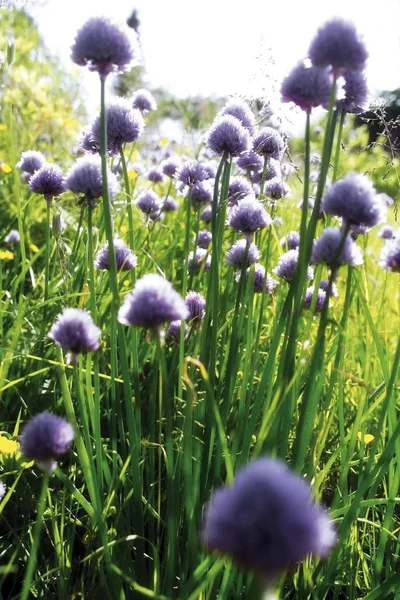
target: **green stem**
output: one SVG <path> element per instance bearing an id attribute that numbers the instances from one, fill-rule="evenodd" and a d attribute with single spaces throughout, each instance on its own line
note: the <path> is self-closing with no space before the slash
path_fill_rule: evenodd
<path id="1" fill-rule="evenodd" d="M 346 113 L 342 112 L 340 118 L 337 138 L 336 145 L 334 167 L 332 179 L 332 183 L 336 181 L 338 173 L 339 167 L 340 152 L 341 148 L 343 130 L 345 118 Z"/>
<path id="2" fill-rule="evenodd" d="M 43 474 L 42 487 L 38 504 L 37 515 L 33 536 L 33 541 L 31 551 L 29 555 L 28 563 L 22 590 L 20 600 L 28 600 L 31 589 L 34 571 L 36 566 L 38 550 L 43 522 L 43 516 L 46 505 L 46 499 L 50 474 L 47 470 Z"/>

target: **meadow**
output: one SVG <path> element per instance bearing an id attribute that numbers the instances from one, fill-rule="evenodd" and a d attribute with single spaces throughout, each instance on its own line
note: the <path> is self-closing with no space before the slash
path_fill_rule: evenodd
<path id="1" fill-rule="evenodd" d="M 128 69 L 129 47 L 119 31 L 96 20 L 73 41 L 72 58 L 79 67 L 90 66 L 99 94 L 99 115 L 84 115 L 77 83 L 47 53 L 30 20 L 20 11 L 7 11 L 1 16 L 0 161 L 0 430 L 0 599 L 32 598 L 202 600 L 221 599 L 380 600 L 400 598 L 399 486 L 400 234 L 396 224 L 400 161 L 379 143 L 369 148 L 366 127 L 354 127 L 357 93 L 366 96 L 361 80 L 349 103 L 340 105 L 342 65 L 297 66 L 282 85 L 283 101 L 294 101 L 304 112 L 304 138 L 288 141 L 253 104 L 238 98 L 222 103 L 220 112 L 192 136 L 202 142 L 194 147 L 156 136 L 156 107 L 152 95 L 138 90 L 130 97 L 113 102 L 104 83 L 112 72 Z M 296 513 L 285 528 L 289 514 L 309 510 L 289 494 L 281 513 L 265 491 L 254 485 L 237 515 L 228 500 L 222 510 L 227 542 L 212 543 L 211 509 L 215 491 L 232 489 L 237 473 L 266 456 L 285 462 L 298 481 L 309 483 L 316 502 L 329 517 L 334 536 L 325 552 L 309 549 L 297 560 Z M 350 54 L 339 57 L 350 71 L 363 71 L 363 47 L 346 27 L 341 44 Z M 327 109 L 320 128 L 311 123 L 312 108 L 321 104 Z M 46 411 L 65 420 L 41 424 L 34 418 Z M 282 546 L 285 566 L 271 567 Z M 318 64 L 318 34 L 309 56 Z M 111 38 L 114 55 L 102 52 Z"/>

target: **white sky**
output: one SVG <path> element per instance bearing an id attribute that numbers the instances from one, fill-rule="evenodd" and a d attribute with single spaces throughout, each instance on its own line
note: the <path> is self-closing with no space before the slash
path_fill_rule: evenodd
<path id="1" fill-rule="evenodd" d="M 70 65 L 69 49 L 78 27 L 91 16 L 104 15 L 125 21 L 134 7 L 138 10 L 144 63 L 150 86 L 164 86 L 177 95 L 257 95 L 268 90 L 270 77 L 280 81 L 286 72 L 305 56 L 310 41 L 319 25 L 333 15 L 351 19 L 365 39 L 370 55 L 367 74 L 372 92 L 400 87 L 400 0 L 336 0 L 330 3 L 326 0 L 77 0 L 48 0 L 43 7 L 32 0 L 30 9 L 50 50 L 59 54 L 65 64 Z M 95 88 L 95 74 L 87 74 L 88 90 Z"/>

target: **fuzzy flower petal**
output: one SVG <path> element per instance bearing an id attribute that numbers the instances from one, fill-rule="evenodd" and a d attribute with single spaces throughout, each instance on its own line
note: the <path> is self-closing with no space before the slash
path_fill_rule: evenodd
<path id="1" fill-rule="evenodd" d="M 313 501 L 310 485 L 299 475 L 289 470 L 285 463 L 277 459 L 264 457 L 256 460 L 239 470 L 230 486 L 221 487 L 215 491 L 205 511 L 202 539 L 207 549 L 230 555 L 240 565 L 260 572 L 264 577 L 273 578 L 283 571 L 312 554 L 325 556 L 334 545 L 336 537 L 331 519 L 324 509 Z"/>
<path id="2" fill-rule="evenodd" d="M 281 87 L 281 92 L 284 102 L 292 102 L 306 112 L 310 112 L 312 108 L 320 106 L 327 108 L 329 104 L 331 85 L 331 79 L 327 70 L 318 68 L 313 66 L 307 66 L 302 62 L 294 68 L 284 80 Z"/>
<path id="3" fill-rule="evenodd" d="M 353 24 L 340 18 L 333 18 L 320 27 L 311 43 L 308 55 L 314 66 L 321 67 L 326 67 L 331 66 L 335 71 L 346 70 L 363 70 L 368 57 L 368 53 L 364 44 L 359 37 Z"/>
<path id="4" fill-rule="evenodd" d="M 215 154 L 220 155 L 226 154 L 232 157 L 236 157 L 250 149 L 250 136 L 248 130 L 242 125 L 238 119 L 230 115 L 225 115 L 214 121 L 208 132 L 206 142 L 208 146 Z"/>
<path id="5" fill-rule="evenodd" d="M 54 460 L 66 452 L 72 443 L 74 438 L 74 432 L 72 427 L 65 419 L 47 412 L 43 412 L 34 416 L 24 428 L 20 440 L 22 453 L 30 460 L 35 460 L 39 466 L 52 470 L 55 467 Z"/>
<path id="6" fill-rule="evenodd" d="M 119 73 L 126 71 L 132 66 L 135 55 L 135 46 L 133 42 L 133 34 L 128 29 L 114 23 L 106 17 L 92 17 L 78 31 L 71 49 L 71 57 L 72 61 L 81 66 L 88 66 L 91 71 L 97 71 L 103 78 L 112 72 Z"/>
<path id="7" fill-rule="evenodd" d="M 95 325 L 92 318 L 88 312 L 82 309 L 70 308 L 66 308 L 58 317 L 48 333 L 48 337 L 54 341 L 59 346 L 71 354 L 70 361 L 74 363 L 79 353 L 96 352 L 100 347 L 101 329 Z"/>
<path id="8" fill-rule="evenodd" d="M 66 191 L 67 187 L 66 188 L 65 176 L 61 168 L 54 164 L 47 163 L 33 174 L 29 181 L 29 186 L 32 192 L 43 195 L 46 199 L 50 200 L 54 197 L 56 197 Z"/>
<path id="9" fill-rule="evenodd" d="M 101 161 L 100 156 L 85 156 L 78 159 L 75 164 L 71 169 L 67 177 L 67 185 L 68 189 L 77 194 L 82 195 L 85 200 L 92 202 L 103 196 L 103 187 Z M 110 171 L 108 173 L 109 198 L 113 198 L 119 192 L 119 184 L 115 174 Z"/>
<path id="10" fill-rule="evenodd" d="M 133 251 L 120 239 L 113 239 L 116 261 L 117 271 L 125 271 L 133 269 L 137 266 L 137 257 Z M 109 261 L 109 246 L 107 241 L 98 252 L 94 263 L 95 267 L 101 270 L 109 270 L 110 266 Z"/>
<path id="11" fill-rule="evenodd" d="M 124 302 L 119 310 L 118 317 L 119 322 L 125 325 L 143 327 L 157 330 L 163 323 L 179 320 L 185 320 L 189 314 L 185 303 L 181 296 L 174 290 L 171 283 L 158 274 L 146 274 L 142 279 L 138 280 L 134 289 L 125 299 Z"/>

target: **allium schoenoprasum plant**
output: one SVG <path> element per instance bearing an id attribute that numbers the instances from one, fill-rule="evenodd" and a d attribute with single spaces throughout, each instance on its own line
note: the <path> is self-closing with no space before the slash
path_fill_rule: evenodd
<path id="1" fill-rule="evenodd" d="M 103 16 L 90 19 L 71 41 L 72 61 L 91 70 L 94 87 L 99 80 L 100 114 L 82 115 L 75 80 L 63 74 L 43 49 L 44 60 L 34 61 L 23 40 L 39 51 L 42 46 L 32 22 L 20 11 L 7 11 L 7 38 L 0 29 L 0 155 L 0 395 L 0 600 L 38 598 L 201 600 L 386 600 L 398 594 L 400 447 L 399 403 L 400 321 L 400 237 L 396 214 L 400 162 L 378 145 L 367 150 L 366 130 L 353 128 L 353 115 L 368 108 L 368 90 L 363 72 L 368 51 L 353 24 L 336 18 L 317 30 L 307 56 L 282 80 L 282 101 L 295 103 L 304 115 L 305 137 L 293 141 L 259 117 L 244 98 L 221 101 L 215 120 L 192 138 L 203 140 L 193 147 L 153 137 L 157 108 L 149 90 L 137 89 L 127 98 L 106 98 L 105 79 L 132 67 L 139 55 L 134 32 Z M 326 110 L 317 132 L 310 118 L 317 105 Z M 15 54 L 7 52 L 11 31 L 16 39 Z"/>

